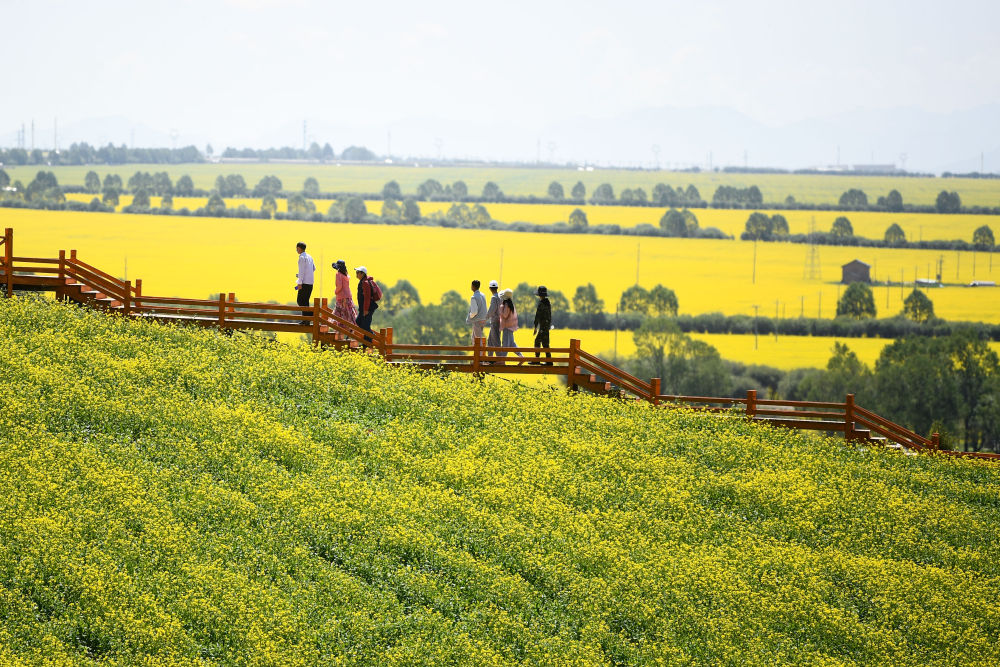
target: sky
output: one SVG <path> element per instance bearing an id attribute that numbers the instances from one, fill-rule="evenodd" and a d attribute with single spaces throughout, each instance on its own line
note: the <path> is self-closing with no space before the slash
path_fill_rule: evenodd
<path id="1" fill-rule="evenodd" d="M 301 0 L 179 0 L 163 3 L 0 0 L 4 26 L 0 43 L 4 82 L 0 96 L 0 142 L 34 119 L 41 147 L 52 143 L 52 124 L 67 128 L 92 118 L 119 117 L 166 134 L 176 131 L 178 145 L 209 140 L 220 146 L 269 145 L 286 133 L 288 145 L 301 145 L 303 124 L 371 137 L 406 119 L 434 119 L 519 129 L 533 136 L 542 128 L 573 118 L 614 119 L 642 109 L 721 107 L 773 127 L 849 113 L 905 107 L 933 113 L 947 113 L 1000 104 L 1000 2 L 848 1 L 835 2 L 545 2 L 345 2 Z M 337 151 L 353 141 L 345 136 L 332 140 Z"/>

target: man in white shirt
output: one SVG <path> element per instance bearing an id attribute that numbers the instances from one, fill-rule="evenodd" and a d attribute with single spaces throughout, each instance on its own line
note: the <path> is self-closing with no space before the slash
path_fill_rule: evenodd
<path id="1" fill-rule="evenodd" d="M 302 242 L 297 242 L 296 247 L 298 255 L 298 265 L 297 282 L 295 288 L 298 292 L 297 297 L 297 304 L 300 306 L 309 306 L 314 282 L 315 265 L 313 259 L 306 251 L 306 244 Z M 304 317 L 311 318 L 314 313 L 310 310 L 302 312 Z M 311 323 L 302 320 L 301 324 L 307 326 Z"/>
<path id="2" fill-rule="evenodd" d="M 470 310 L 465 323 L 472 325 L 472 344 L 474 347 L 476 338 L 483 338 L 483 333 L 484 327 L 487 321 L 487 309 L 485 297 L 480 291 L 480 280 L 473 280 L 471 284 L 472 294 L 470 305 Z"/>

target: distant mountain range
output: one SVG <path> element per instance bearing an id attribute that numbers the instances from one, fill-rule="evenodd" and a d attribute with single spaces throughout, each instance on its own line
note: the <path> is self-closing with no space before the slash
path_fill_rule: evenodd
<path id="1" fill-rule="evenodd" d="M 912 172 L 975 171 L 1000 172 L 1000 106 L 992 105 L 951 113 L 934 113 L 907 107 L 888 110 L 864 110 L 784 124 L 767 124 L 731 109 L 718 107 L 645 109 L 609 118 L 577 117 L 538 127 L 517 126 L 513 123 L 490 124 L 474 119 L 452 119 L 426 116 L 405 118 L 382 126 L 342 123 L 329 119 L 306 119 L 305 141 L 331 144 L 337 153 L 350 145 L 364 145 L 381 155 L 410 158 L 462 158 L 505 161 L 583 163 L 601 166 L 699 168 L 733 166 L 770 167 L 789 169 L 843 165 L 891 164 Z M 258 148 L 303 145 L 303 124 L 301 120 L 225 137 L 156 128 L 122 117 L 105 117 L 69 123 L 65 127 L 35 126 L 35 146 L 45 149 L 51 148 L 55 129 L 60 147 L 75 142 L 157 147 L 211 144 L 218 154 L 228 146 Z M 0 146 L 13 147 L 18 141 L 17 130 L 0 134 Z M 26 131 L 25 144 L 31 143 L 30 126 Z"/>

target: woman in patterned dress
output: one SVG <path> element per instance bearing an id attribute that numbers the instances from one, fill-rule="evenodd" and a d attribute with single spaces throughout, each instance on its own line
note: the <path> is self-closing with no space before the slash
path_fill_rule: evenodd
<path id="1" fill-rule="evenodd" d="M 356 320 L 358 312 L 354 303 L 345 261 L 341 259 L 336 262 L 331 266 L 337 270 L 336 279 L 336 287 L 335 291 L 336 303 L 334 314 L 353 323 Z"/>

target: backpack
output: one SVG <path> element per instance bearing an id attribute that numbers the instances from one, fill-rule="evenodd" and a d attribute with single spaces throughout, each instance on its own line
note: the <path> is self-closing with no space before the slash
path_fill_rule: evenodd
<path id="1" fill-rule="evenodd" d="M 368 279 L 370 288 L 370 295 L 373 302 L 378 303 L 381 299 L 383 295 L 382 291 L 375 280 L 369 277 Z"/>

